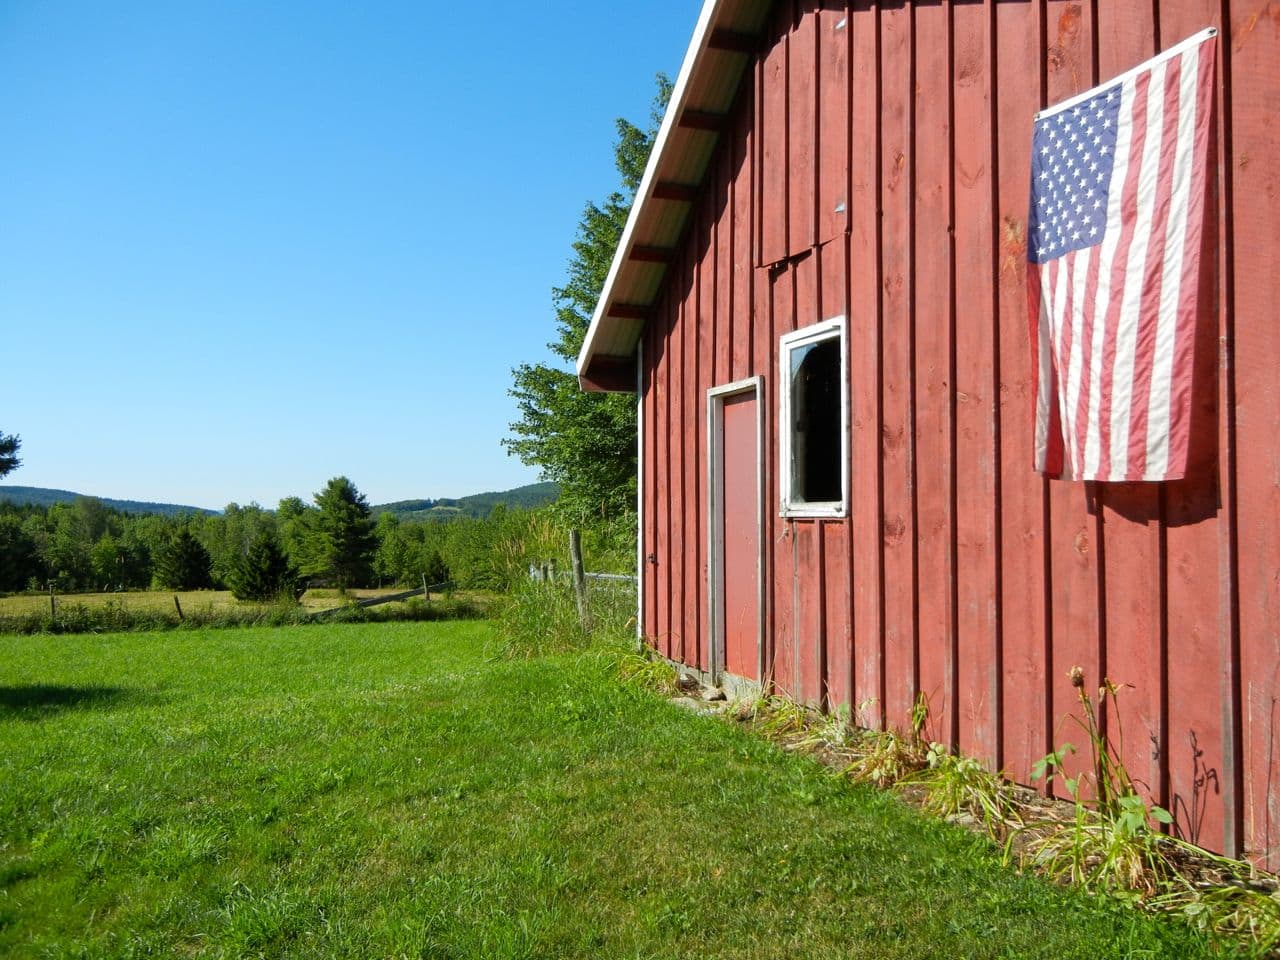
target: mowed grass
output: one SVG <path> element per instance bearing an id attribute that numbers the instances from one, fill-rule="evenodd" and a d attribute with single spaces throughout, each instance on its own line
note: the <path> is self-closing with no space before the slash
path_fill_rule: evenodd
<path id="1" fill-rule="evenodd" d="M 723 721 L 686 712 L 642 690 L 618 684 L 602 656 L 496 661 L 491 626 L 469 623 L 343 625 L 182 633 L 0 638 L 0 957 L 429 957 L 433 958 L 1196 957 L 1205 950 L 1187 931 L 1002 869 L 989 846 L 967 832 L 919 816 L 886 794 L 849 787 L 809 760 L 789 755 Z"/>

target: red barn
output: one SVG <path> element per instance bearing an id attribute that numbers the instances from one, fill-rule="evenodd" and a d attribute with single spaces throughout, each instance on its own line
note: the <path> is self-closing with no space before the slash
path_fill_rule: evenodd
<path id="1" fill-rule="evenodd" d="M 827 709 L 845 703 L 870 725 L 903 726 L 918 692 L 928 696 L 931 734 L 1027 783 L 1034 761 L 1063 741 L 1085 742 L 1068 718 L 1076 704 L 1067 669 L 1125 684 L 1119 715 L 1107 717 L 1134 778 L 1175 815 L 1180 833 L 1212 849 L 1280 860 L 1280 244 L 1280 15 L 1262 0 L 985 0 L 871 3 L 830 0 L 707 0 L 577 366 L 584 388 L 636 392 L 640 408 L 640 630 L 663 655 L 710 673 L 755 680 Z M 1033 368 L 1028 329 L 1027 242 L 1033 118 L 1037 111 L 1106 81 L 1210 25 L 1218 29 L 1193 410 L 1197 433 L 1186 478 L 1161 483 L 1048 480 L 1033 469 Z"/>

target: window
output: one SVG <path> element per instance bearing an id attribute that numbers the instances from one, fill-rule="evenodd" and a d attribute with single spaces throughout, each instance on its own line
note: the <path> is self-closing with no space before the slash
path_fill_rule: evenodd
<path id="1" fill-rule="evenodd" d="M 785 516 L 845 516 L 848 478 L 847 379 L 845 371 L 844 318 L 835 318 L 780 337 L 780 371 L 784 389 L 779 390 L 781 407 L 781 513 Z"/>

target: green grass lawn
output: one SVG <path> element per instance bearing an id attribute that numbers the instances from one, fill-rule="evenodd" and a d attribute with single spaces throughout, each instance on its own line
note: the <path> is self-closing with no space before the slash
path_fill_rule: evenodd
<path id="1" fill-rule="evenodd" d="M 491 627 L 470 623 L 348 625 L 100 636 L 0 637 L 0 957 L 543 957 L 548 958 L 803 957 L 1196 957 L 1206 952 L 1186 931 L 1001 869 L 988 845 L 960 829 L 923 819 L 888 795 L 844 786 L 811 760 L 789 755 L 720 720 L 689 714 L 646 692 L 619 685 L 600 657 L 493 661 Z"/>

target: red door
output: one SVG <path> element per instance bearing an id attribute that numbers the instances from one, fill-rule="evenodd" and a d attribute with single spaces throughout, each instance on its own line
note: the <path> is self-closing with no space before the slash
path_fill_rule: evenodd
<path id="1" fill-rule="evenodd" d="M 726 672 L 742 678 L 759 680 L 759 632 L 760 523 L 757 397 L 755 390 L 725 396 L 723 400 L 719 491 L 717 497 L 722 548 L 720 559 L 724 662 Z"/>

